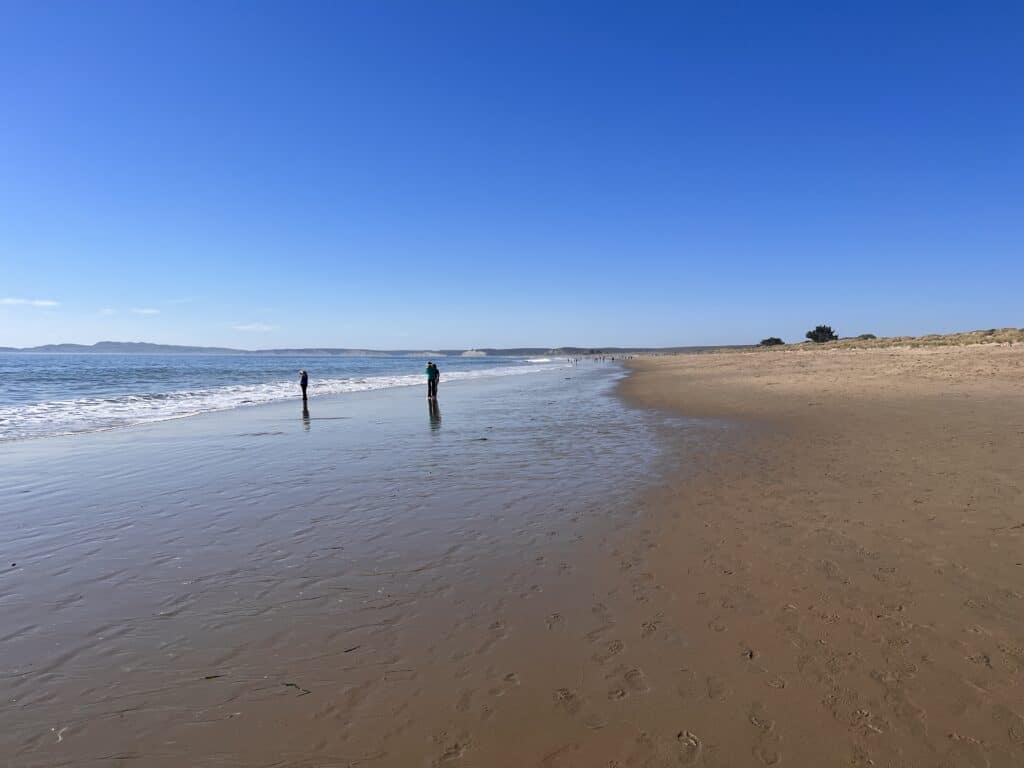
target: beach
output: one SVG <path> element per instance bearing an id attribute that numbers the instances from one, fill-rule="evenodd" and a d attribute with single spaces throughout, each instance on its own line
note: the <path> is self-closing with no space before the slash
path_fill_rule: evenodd
<path id="1" fill-rule="evenodd" d="M 427 406 L 418 387 L 311 398 L 308 417 L 294 400 L 121 429 L 0 445 L 3 562 L 0 571 L 0 753 L 11 766 L 101 765 L 210 766 L 1016 766 L 1024 760 L 1024 613 L 1024 503 L 1018 477 L 1024 441 L 1024 350 L 994 345 L 927 349 L 749 351 L 643 358 L 623 369 L 589 362 L 565 371 L 441 384 L 439 414 Z"/>
<path id="2" fill-rule="evenodd" d="M 1020 470 L 1024 447 L 1024 348 L 989 345 L 964 347 L 761 351 L 657 359 L 635 363 L 637 374 L 622 387 L 628 399 L 645 405 L 737 424 L 704 456 L 700 470 L 648 495 L 653 520 L 648 565 L 666 613 L 676 618 L 688 638 L 673 675 L 679 726 L 698 736 L 705 764 L 758 764 L 882 766 L 1014 766 L 1024 764 L 1024 506 Z"/>

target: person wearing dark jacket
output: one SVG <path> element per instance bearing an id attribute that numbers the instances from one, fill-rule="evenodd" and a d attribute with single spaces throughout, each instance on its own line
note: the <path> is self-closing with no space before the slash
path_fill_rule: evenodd
<path id="1" fill-rule="evenodd" d="M 437 395 L 437 390 L 440 377 L 440 372 L 438 368 L 432 361 L 428 361 L 425 371 L 427 379 L 428 392 L 427 399 L 436 399 Z"/>

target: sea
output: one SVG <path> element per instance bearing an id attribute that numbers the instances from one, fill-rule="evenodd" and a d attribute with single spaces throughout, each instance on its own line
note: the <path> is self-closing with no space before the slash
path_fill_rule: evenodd
<path id="1" fill-rule="evenodd" d="M 4 442 L 113 429 L 293 399 L 298 396 L 298 370 L 309 371 L 309 397 L 315 397 L 423 385 L 426 357 L 403 355 L 381 356 L 297 356 L 185 354 L 120 354 L 0 353 L 0 442 Z M 567 359 L 547 357 L 431 356 L 442 371 L 442 387 L 449 382 L 533 374 L 569 367 Z"/>

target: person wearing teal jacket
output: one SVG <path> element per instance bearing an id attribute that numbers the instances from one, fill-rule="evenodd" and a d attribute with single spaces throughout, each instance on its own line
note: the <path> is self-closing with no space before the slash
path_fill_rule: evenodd
<path id="1" fill-rule="evenodd" d="M 438 368 L 432 361 L 428 361 L 425 370 L 427 381 L 428 392 L 427 399 L 436 399 L 437 395 L 437 390 L 440 377 L 440 372 Z"/>

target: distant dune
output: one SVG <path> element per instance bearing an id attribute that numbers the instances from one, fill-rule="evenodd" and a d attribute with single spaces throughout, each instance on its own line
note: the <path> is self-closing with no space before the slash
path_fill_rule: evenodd
<path id="1" fill-rule="evenodd" d="M 804 342 L 767 347 L 761 349 L 770 350 L 844 349 L 899 347 L 917 348 L 922 347 L 959 346 L 982 344 L 1005 344 L 1024 343 L 1024 329 L 1016 328 L 979 330 L 946 334 L 934 334 L 919 336 L 900 336 L 873 338 L 843 338 L 837 341 L 820 343 Z"/>

